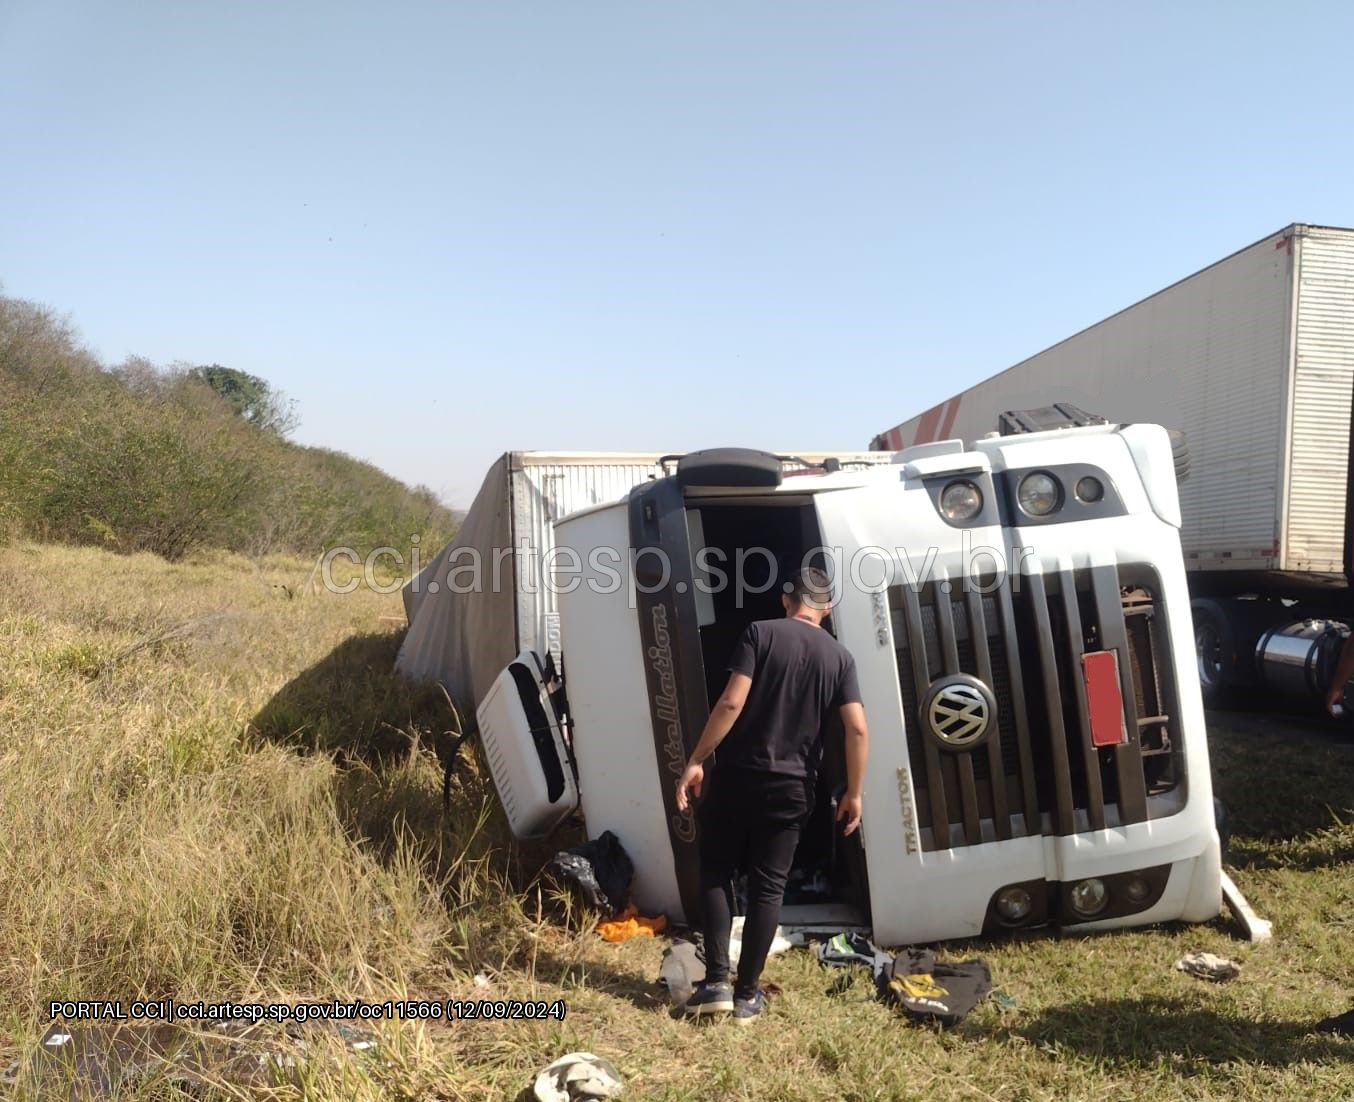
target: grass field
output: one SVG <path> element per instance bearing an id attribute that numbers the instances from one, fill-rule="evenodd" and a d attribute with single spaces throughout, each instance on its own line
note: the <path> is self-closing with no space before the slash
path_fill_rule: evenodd
<path id="1" fill-rule="evenodd" d="M 773 960 L 767 975 L 786 991 L 751 1029 L 673 1020 L 655 984 L 662 942 L 608 945 L 538 885 L 534 874 L 551 850 L 512 847 L 477 768 L 467 758 L 443 815 L 437 757 L 455 723 L 440 693 L 413 691 L 392 676 L 398 595 L 309 593 L 307 563 L 207 555 L 171 566 L 157 558 L 24 544 L 0 549 L 0 1064 L 28 1052 L 47 1027 L 49 999 L 166 997 L 236 1002 L 339 999 L 565 998 L 564 1022 L 460 1022 L 382 1026 L 381 1058 L 317 1057 L 278 1098 L 427 1100 L 513 1097 L 545 1063 L 574 1048 L 598 1052 L 622 1069 L 628 1098 L 909 1099 L 1333 1099 L 1354 1097 L 1354 1042 L 1308 1034 L 1309 1023 L 1354 1001 L 1354 746 L 1336 732 L 1301 739 L 1220 724 L 1211 732 L 1216 788 L 1232 810 L 1234 875 L 1259 911 L 1276 922 L 1275 943 L 1252 950 L 1223 925 L 945 946 L 946 956 L 984 956 L 1014 1010 L 989 1001 L 950 1033 L 909 1025 L 872 999 L 864 974 L 840 994 L 804 951 Z M 1231 984 L 1209 985 L 1172 970 L 1173 961 L 1195 947 L 1237 957 L 1244 970 Z M 163 1083 L 141 1093 L 172 1098 Z"/>

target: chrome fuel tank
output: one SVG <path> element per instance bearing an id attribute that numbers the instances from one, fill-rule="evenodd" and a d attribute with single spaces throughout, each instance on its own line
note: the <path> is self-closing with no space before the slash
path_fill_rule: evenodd
<path id="1" fill-rule="evenodd" d="M 1304 697 L 1321 696 L 1328 685 L 1344 639 L 1350 630 L 1338 621 L 1321 619 L 1306 619 L 1271 628 L 1261 635 L 1255 648 L 1256 666 L 1265 685 L 1288 695 Z"/>

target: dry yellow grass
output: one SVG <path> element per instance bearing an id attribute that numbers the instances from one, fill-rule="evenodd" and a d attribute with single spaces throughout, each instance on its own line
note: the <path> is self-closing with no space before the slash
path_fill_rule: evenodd
<path id="1" fill-rule="evenodd" d="M 538 1068 L 569 1049 L 594 1050 L 622 1068 L 629 1098 L 926 1099 L 1330 1099 L 1354 1097 L 1354 1043 L 1309 1035 L 1306 1024 L 1354 999 L 1353 753 L 1338 736 L 1291 745 L 1278 736 L 1214 731 L 1216 781 L 1236 820 L 1238 880 L 1277 927 L 1277 943 L 1252 951 L 1223 925 L 949 947 L 953 955 L 983 955 L 1017 1008 L 1004 1013 L 990 1001 L 949 1034 L 909 1026 L 870 998 L 864 976 L 837 994 L 806 952 L 774 960 L 768 975 L 787 991 L 751 1030 L 671 1019 L 655 985 L 661 943 L 603 944 L 558 901 L 542 900 L 534 875 L 551 846 L 526 851 L 505 842 L 497 810 L 469 759 L 443 816 L 436 753 L 453 721 L 439 693 L 414 690 L 392 676 L 397 595 L 301 593 L 309 563 L 209 555 L 171 566 L 156 558 L 23 544 L 0 549 L 0 1064 L 29 1049 L 46 1027 L 50 999 L 166 997 L 238 1002 L 344 999 L 565 998 L 566 1020 L 383 1025 L 379 1059 L 317 1055 L 278 1097 L 321 1099 L 476 1099 L 513 1096 Z M 1193 947 L 1242 958 L 1242 978 L 1214 988 L 1172 971 L 1173 960 Z"/>
<path id="2" fill-rule="evenodd" d="M 426 747 L 436 701 L 398 685 L 388 672 L 396 637 L 378 617 L 398 611 L 398 597 L 363 592 L 341 597 L 319 591 L 288 597 L 309 574 L 308 564 L 283 559 L 260 563 L 218 554 L 173 566 L 151 556 L 119 557 L 89 549 L 18 545 L 0 552 L 0 924 L 4 931 L 0 963 L 7 1055 L 46 1027 L 48 1001 L 70 999 L 268 1001 L 398 993 L 454 977 L 474 939 L 456 937 L 457 909 L 482 906 L 495 881 L 473 827 L 463 835 L 441 823 L 437 764 Z M 354 759 L 341 769 L 328 754 L 303 752 L 316 743 L 349 749 Z M 460 801 L 484 801 L 473 784 Z"/>

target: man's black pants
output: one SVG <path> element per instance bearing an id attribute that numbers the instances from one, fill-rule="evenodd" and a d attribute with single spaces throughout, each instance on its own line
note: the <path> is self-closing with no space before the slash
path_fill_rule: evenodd
<path id="1" fill-rule="evenodd" d="M 787 878 L 803 826 L 812 811 L 813 781 L 807 778 L 731 768 L 714 771 L 700 809 L 701 898 L 707 982 L 726 982 L 729 977 L 729 945 L 733 906 L 733 881 L 736 870 L 747 874 L 747 910 L 734 995 L 747 998 L 755 992 L 777 927 Z"/>

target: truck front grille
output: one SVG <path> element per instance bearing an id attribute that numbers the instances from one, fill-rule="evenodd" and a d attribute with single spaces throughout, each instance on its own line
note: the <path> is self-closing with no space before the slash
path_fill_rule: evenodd
<path id="1" fill-rule="evenodd" d="M 890 588 L 889 601 L 901 693 L 906 715 L 908 752 L 923 850 L 937 850 L 1038 833 L 1063 835 L 1151 818 L 1149 797 L 1174 788 L 1181 773 L 1171 716 L 1177 714 L 1164 626 L 1154 603 L 1155 577 L 1150 568 L 1122 566 L 1074 569 L 1002 579 L 939 580 Z M 920 706 L 933 680 L 955 674 L 971 674 L 990 688 L 996 700 L 995 729 L 983 745 L 959 753 L 944 746 L 926 729 Z M 1117 652 L 1127 740 L 1119 746 L 1097 748 L 1092 743 L 1081 660 L 1084 653 L 1101 650 Z"/>

